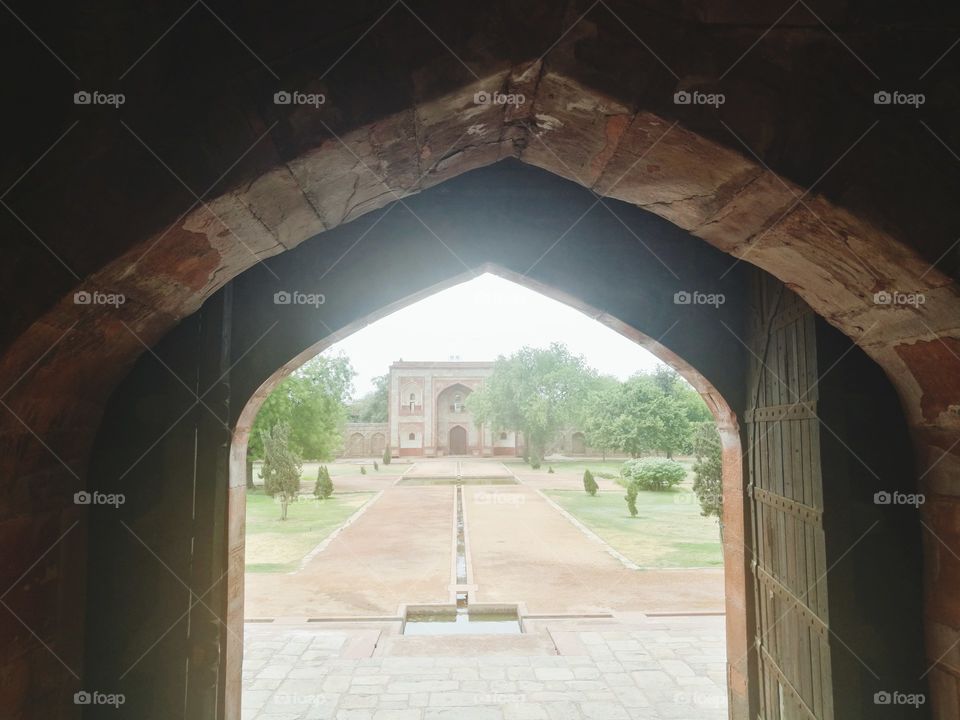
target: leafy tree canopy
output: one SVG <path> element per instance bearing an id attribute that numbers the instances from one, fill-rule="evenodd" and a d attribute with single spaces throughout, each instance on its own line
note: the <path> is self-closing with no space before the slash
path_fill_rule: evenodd
<path id="1" fill-rule="evenodd" d="M 639 373 L 623 383 L 608 384 L 592 395 L 585 404 L 583 426 L 591 447 L 625 452 L 634 457 L 653 452 L 661 452 L 670 457 L 677 452 L 690 452 L 692 423 L 713 419 L 700 396 L 673 371 L 665 367 L 660 367 L 652 373 Z"/>
<path id="2" fill-rule="evenodd" d="M 518 431 L 523 434 L 532 461 L 542 458 L 546 447 L 564 427 L 574 423 L 582 409 L 583 401 L 597 379 L 595 371 L 587 367 L 583 358 L 572 354 L 563 343 L 554 343 L 545 349 L 525 347 L 508 357 L 500 356 L 495 363 L 493 372 L 482 388 L 475 391 L 467 398 L 467 403 L 477 422 L 489 424 L 493 429 Z"/>
<path id="3" fill-rule="evenodd" d="M 350 395 L 355 373 L 347 357 L 340 355 L 330 357 L 321 355 L 315 357 L 296 370 L 275 389 L 264 402 L 253 425 L 248 451 L 252 458 L 264 459 L 263 434 L 279 423 L 286 423 L 290 428 L 288 444 L 298 456 L 316 460 L 331 460 L 342 443 L 342 429 L 347 417 L 346 402 Z"/>
<path id="4" fill-rule="evenodd" d="M 366 394 L 351 405 L 349 410 L 350 422 L 386 422 L 388 418 L 389 374 L 373 378 L 374 389 Z"/>

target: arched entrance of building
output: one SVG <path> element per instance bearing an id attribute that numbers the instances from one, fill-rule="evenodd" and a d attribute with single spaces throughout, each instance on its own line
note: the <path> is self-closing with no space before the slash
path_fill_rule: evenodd
<path id="1" fill-rule="evenodd" d="M 455 456 L 467 455 L 467 430 L 463 427 L 458 425 L 451 428 L 449 432 L 449 454 Z"/>
<path id="2" fill-rule="evenodd" d="M 586 448 L 584 434 L 580 432 L 575 432 L 570 436 L 571 446 L 571 453 L 575 455 L 582 455 L 586 453 Z"/>
<path id="3" fill-rule="evenodd" d="M 355 457 L 360 457 L 364 455 L 364 436 L 360 433 L 355 433 L 351 435 L 348 445 L 346 454 Z"/>
<path id="4" fill-rule="evenodd" d="M 370 456 L 377 457 L 383 455 L 386 444 L 385 437 L 382 433 L 375 433 L 371 436 L 370 447 Z"/>

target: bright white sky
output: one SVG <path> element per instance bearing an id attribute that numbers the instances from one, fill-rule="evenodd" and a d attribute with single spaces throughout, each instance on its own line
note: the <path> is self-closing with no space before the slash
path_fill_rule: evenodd
<path id="1" fill-rule="evenodd" d="M 554 341 L 564 342 L 572 352 L 583 356 L 588 364 L 602 373 L 624 379 L 641 370 L 651 370 L 660 363 L 651 353 L 614 331 L 566 305 L 495 275 L 485 274 L 430 296 L 373 323 L 327 349 L 324 354 L 341 352 L 349 357 L 357 374 L 354 381 L 356 399 L 372 389 L 372 378 L 387 373 L 390 364 L 396 360 L 441 361 L 456 359 L 467 361 L 495 360 L 498 355 L 508 355 L 524 346 L 545 347 Z"/>

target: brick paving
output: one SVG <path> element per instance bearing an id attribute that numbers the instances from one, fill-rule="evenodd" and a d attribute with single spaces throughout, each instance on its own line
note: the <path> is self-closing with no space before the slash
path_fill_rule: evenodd
<path id="1" fill-rule="evenodd" d="M 523 656 L 490 655 L 418 657 L 374 654 L 357 659 L 342 657 L 353 633 L 348 629 L 247 624 L 244 667 L 243 720 L 696 720 L 726 719 L 724 622 L 722 616 L 636 619 L 595 623 L 564 621 L 550 624 L 549 630 L 573 634 L 575 654 Z"/>

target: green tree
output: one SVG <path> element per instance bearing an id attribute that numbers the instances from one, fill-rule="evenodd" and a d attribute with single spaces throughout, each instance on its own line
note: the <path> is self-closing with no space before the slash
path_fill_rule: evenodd
<path id="1" fill-rule="evenodd" d="M 693 452 L 695 457 L 693 489 L 697 496 L 701 507 L 701 514 L 706 517 L 712 516 L 722 519 L 722 448 L 719 434 L 714 422 L 703 422 L 696 427 L 693 440 Z"/>
<path id="2" fill-rule="evenodd" d="M 392 460 L 392 453 L 391 449 L 388 444 L 384 449 L 382 460 L 384 465 L 389 465 Z"/>
<path id="3" fill-rule="evenodd" d="M 328 468 L 324 465 L 320 465 L 317 478 L 314 489 L 314 495 L 319 499 L 325 500 L 331 496 L 334 491 L 334 486 Z"/>
<path id="4" fill-rule="evenodd" d="M 563 344 L 555 343 L 546 349 L 525 347 L 508 357 L 499 357 L 490 376 L 481 388 L 473 392 L 467 399 L 467 404 L 477 422 L 486 424 L 496 431 L 509 430 L 522 433 L 526 446 L 525 451 L 531 466 L 539 466 L 549 442 L 555 438 L 561 430 L 575 420 L 594 375 L 580 356 L 574 356 Z"/>
<path id="5" fill-rule="evenodd" d="M 264 431 L 281 422 L 290 426 L 289 446 L 300 456 L 318 460 L 331 460 L 342 443 L 342 431 L 346 416 L 346 401 L 350 394 L 354 372 L 348 358 L 341 355 L 330 357 L 320 355 L 310 360 L 285 379 L 265 400 L 255 420 L 247 453 L 255 459 L 264 459 L 264 447 L 262 441 Z"/>
<path id="6" fill-rule="evenodd" d="M 387 422 L 388 416 L 389 374 L 373 378 L 374 389 L 363 396 L 349 407 L 349 417 L 352 422 L 366 422 L 370 423 Z"/>
<path id="7" fill-rule="evenodd" d="M 585 435 L 586 443 L 589 447 L 599 449 L 605 458 L 607 452 L 618 450 L 618 436 L 616 430 L 616 416 L 614 409 L 618 404 L 622 383 L 615 378 L 608 376 L 601 376 L 596 379 L 589 393 L 582 404 L 576 426 L 582 429 Z"/>
<path id="8" fill-rule="evenodd" d="M 598 490 L 598 485 L 589 469 L 586 469 L 583 476 L 583 485 L 586 493 L 591 496 L 595 496 Z"/>
<path id="9" fill-rule="evenodd" d="M 688 416 L 693 401 L 691 393 L 702 406 L 700 396 L 670 369 L 659 368 L 653 373 L 639 373 L 625 382 L 605 386 L 588 400 L 583 424 L 591 447 L 623 451 L 634 457 L 660 451 L 670 457 L 679 452 L 689 451 L 691 426 Z"/>
<path id="10" fill-rule="evenodd" d="M 279 500 L 281 507 L 281 520 L 287 520 L 288 503 L 295 501 L 299 491 L 302 466 L 302 460 L 290 446 L 290 426 L 284 422 L 280 422 L 260 434 L 264 449 L 264 458 L 262 470 L 265 493 Z"/>
<path id="11" fill-rule="evenodd" d="M 670 489 L 680 483 L 686 476 L 686 471 L 684 467 L 675 461 L 662 458 L 644 458 L 626 461 L 623 466 L 621 473 L 626 482 L 631 485 L 636 484 L 638 489 L 652 491 L 662 491 Z"/>

